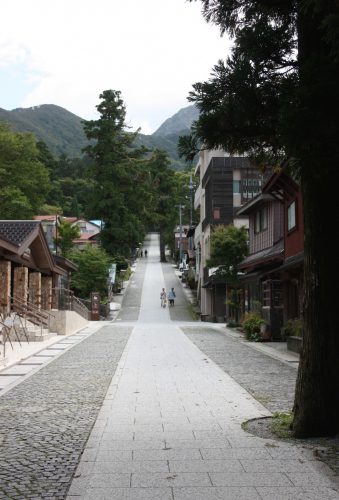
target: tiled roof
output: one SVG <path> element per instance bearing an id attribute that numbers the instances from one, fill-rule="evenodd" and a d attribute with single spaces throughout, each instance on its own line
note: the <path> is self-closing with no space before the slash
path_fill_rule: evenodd
<path id="1" fill-rule="evenodd" d="M 283 257 L 284 247 L 284 242 L 282 238 L 273 246 L 267 248 L 256 253 L 251 254 L 244 259 L 241 263 L 239 267 L 242 268 L 246 267 L 247 265 L 260 263 L 272 259 L 276 257 Z"/>
<path id="2" fill-rule="evenodd" d="M 13 220 L 0 220 L 0 237 L 3 236 L 11 243 L 19 247 L 33 231 L 40 225 L 40 221 L 24 220 L 17 221 Z"/>
<path id="3" fill-rule="evenodd" d="M 90 233 L 81 233 L 78 239 L 77 237 L 74 241 L 86 241 L 94 238 L 99 235 L 98 234 Z"/>
<path id="4" fill-rule="evenodd" d="M 55 222 L 56 218 L 56 216 L 54 215 L 36 215 L 38 216 L 34 216 L 35 221 L 36 220 L 45 221 L 50 221 Z"/>

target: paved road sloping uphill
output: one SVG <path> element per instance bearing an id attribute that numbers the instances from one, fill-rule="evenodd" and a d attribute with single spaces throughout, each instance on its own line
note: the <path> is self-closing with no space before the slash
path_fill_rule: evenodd
<path id="1" fill-rule="evenodd" d="M 183 291 L 171 265 L 159 263 L 158 236 L 152 233 L 144 242 L 149 256 L 138 260 L 136 270 L 125 291 L 121 310 L 114 320 L 91 330 L 91 334 L 0 397 L 0 498 L 60 498 L 92 500 L 196 500 L 339 499 L 337 485 L 329 470 L 306 449 L 290 444 L 255 437 L 243 431 L 241 425 L 244 420 L 271 415 L 268 409 L 285 408 L 291 403 L 291 393 L 284 388 L 293 386 L 296 370 L 251 349 L 222 333 L 222 327 L 192 321 Z M 177 297 L 173 310 L 160 308 L 160 289 L 175 286 Z M 259 390 L 263 390 L 262 405 L 252 394 L 260 400 Z"/>

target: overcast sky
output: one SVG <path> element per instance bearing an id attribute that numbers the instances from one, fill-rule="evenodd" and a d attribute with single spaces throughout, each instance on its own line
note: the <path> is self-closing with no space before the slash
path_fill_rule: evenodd
<path id="1" fill-rule="evenodd" d="M 120 90 L 127 109 L 127 121 L 134 128 L 141 127 L 143 133 L 151 133 L 159 127 L 164 120 L 176 113 L 179 109 L 188 105 L 187 96 L 194 82 L 207 80 L 214 64 L 227 56 L 230 44 L 225 36 L 221 38 L 217 27 L 206 23 L 201 14 L 201 2 L 188 3 L 184 0 L 1 0 L 0 7 L 1 22 L 0 39 L 0 107 L 9 110 L 19 107 L 29 107 L 41 104 L 57 104 L 85 119 L 97 118 L 95 106 L 99 103 L 99 94 L 106 89 Z"/>

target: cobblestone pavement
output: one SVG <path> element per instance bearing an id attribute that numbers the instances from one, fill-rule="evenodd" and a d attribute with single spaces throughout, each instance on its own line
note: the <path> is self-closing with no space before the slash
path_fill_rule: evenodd
<path id="1" fill-rule="evenodd" d="M 131 332 L 132 328 L 105 326 L 72 348 L 0 397 L 0 498 L 15 499 L 65 498 L 70 483 L 89 435 L 93 426 L 120 358 Z"/>
<path id="2" fill-rule="evenodd" d="M 296 368 L 280 361 L 269 357 L 227 334 L 209 327 L 197 329 L 188 327 L 182 329 L 191 341 L 204 353 L 267 408 L 272 412 L 288 412 L 292 410 L 297 372 Z"/>
<path id="3" fill-rule="evenodd" d="M 148 259 L 139 259 L 134 273 L 123 295 L 122 308 L 114 323 L 109 323 L 69 349 L 0 397 L 0 499 L 35 499 L 48 498 L 76 500 L 289 500 L 339 500 L 338 490 L 325 465 L 318 462 L 310 452 L 290 444 L 252 436 L 241 429 L 244 420 L 269 416 L 268 404 L 280 410 L 288 408 L 293 398 L 288 391 L 281 393 L 285 385 L 294 388 L 296 368 L 272 359 L 224 333 L 215 326 L 191 322 L 185 302 L 185 290 L 181 290 L 171 265 L 160 265 L 155 238 L 154 234 L 150 237 Z M 174 286 L 179 294 L 174 310 L 159 308 L 159 289 Z M 257 401 L 249 395 L 251 390 Z"/>

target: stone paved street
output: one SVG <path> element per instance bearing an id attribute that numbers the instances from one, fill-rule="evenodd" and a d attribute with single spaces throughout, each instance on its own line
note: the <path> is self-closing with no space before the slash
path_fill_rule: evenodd
<path id="1" fill-rule="evenodd" d="M 150 235 L 145 243 L 149 257 L 138 260 L 136 269 L 125 291 L 121 309 L 114 321 L 101 324 L 81 341 L 0 397 L 1 413 L 0 470 L 2 498 L 66 498 L 70 500 L 257 500 L 326 500 L 339 499 L 338 486 L 332 472 L 307 449 L 290 443 L 256 437 L 242 430 L 241 424 L 248 419 L 271 415 L 271 411 L 290 409 L 297 367 L 267 356 L 236 338 L 222 326 L 192 321 L 184 292 L 171 264 L 160 265 L 157 235 Z M 176 288 L 177 296 L 174 309 L 161 309 L 159 294 L 163 286 Z"/>
<path id="2" fill-rule="evenodd" d="M 212 328 L 200 329 L 189 327 L 182 330 L 195 345 L 243 387 L 272 412 L 290 412 L 293 406 L 297 370 L 295 365 L 288 365 L 278 360 L 271 358 L 234 338 Z"/>
<path id="3" fill-rule="evenodd" d="M 101 328 L 15 387 L 0 397 L 0 498 L 12 499 L 35 498 L 64 498 L 80 457 L 102 404 L 107 390 L 131 331 L 127 326 L 113 329 L 109 325 Z"/>

